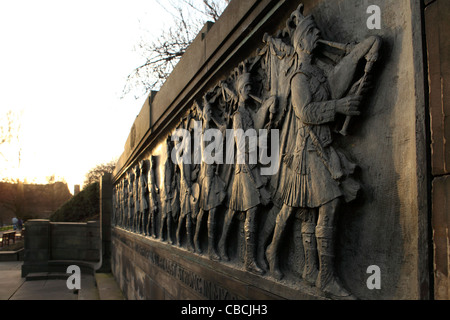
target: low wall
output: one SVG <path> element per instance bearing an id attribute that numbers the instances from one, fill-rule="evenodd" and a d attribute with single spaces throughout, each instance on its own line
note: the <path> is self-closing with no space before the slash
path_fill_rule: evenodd
<path id="1" fill-rule="evenodd" d="M 90 264 L 94 264 L 100 260 L 100 238 L 99 223 L 94 221 L 85 223 L 72 223 L 50 222 L 49 220 L 39 219 L 27 221 L 25 225 L 27 232 L 24 245 L 24 263 L 22 267 L 22 276 L 26 276 L 28 273 L 37 272 L 48 272 L 63 268 L 65 264 L 64 261 L 68 261 L 71 265 L 75 260 L 89 269 Z"/>
<path id="2" fill-rule="evenodd" d="M 0 251 L 0 262 L 9 261 L 22 261 L 23 259 L 24 253 L 24 249 L 20 249 L 16 251 Z"/>

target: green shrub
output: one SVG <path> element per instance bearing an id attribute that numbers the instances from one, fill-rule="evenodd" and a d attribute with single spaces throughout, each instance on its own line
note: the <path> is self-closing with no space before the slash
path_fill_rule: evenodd
<path id="1" fill-rule="evenodd" d="M 85 222 L 91 220 L 97 220 L 99 215 L 99 183 L 97 182 L 91 184 L 87 186 L 80 192 L 64 204 L 49 217 L 50 221 L 57 222 Z"/>

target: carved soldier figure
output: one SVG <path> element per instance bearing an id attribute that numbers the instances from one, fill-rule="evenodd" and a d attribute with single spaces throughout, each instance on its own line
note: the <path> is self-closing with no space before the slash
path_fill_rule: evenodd
<path id="1" fill-rule="evenodd" d="M 177 157 L 177 164 L 179 172 L 179 177 L 180 215 L 178 220 L 178 224 L 176 234 L 177 245 L 181 247 L 181 229 L 185 221 L 187 241 L 187 246 L 190 251 L 194 251 L 192 228 L 192 220 L 191 215 L 192 211 L 191 204 L 192 184 L 191 175 L 191 165 L 183 160 L 183 155 Z M 176 147 L 179 143 L 178 139 L 175 143 Z M 184 152 L 187 150 L 183 150 L 183 154 Z"/>
<path id="2" fill-rule="evenodd" d="M 136 222 L 138 219 L 139 212 L 138 211 L 139 204 L 137 190 L 138 192 L 137 184 L 138 186 L 138 172 L 137 174 L 138 167 L 136 166 L 132 168 L 131 167 L 132 184 L 131 189 L 133 200 L 133 207 L 132 205 L 133 211 L 131 223 L 131 231 L 136 232 Z"/>
<path id="3" fill-rule="evenodd" d="M 351 86 L 358 63 L 363 57 L 371 64 L 377 59 L 380 39 L 375 37 L 371 37 L 356 45 L 345 45 L 327 42 L 320 40 L 320 34 L 312 16 L 303 17 L 303 4 L 292 14 L 287 24 L 287 31 L 290 35 L 291 43 L 285 43 L 278 39 L 265 36 L 265 40 L 279 58 L 290 59 L 291 71 L 285 79 L 284 86 L 290 86 L 290 101 L 285 115 L 280 152 L 282 156 L 277 194 L 284 204 L 277 217 L 272 242 L 266 251 L 272 275 L 279 279 L 283 276 L 279 268 L 278 253 L 281 239 L 289 217 L 300 209 L 307 212 L 301 231 L 303 239 L 305 259 L 304 279 L 332 296 L 344 298 L 352 296 L 342 285 L 335 272 L 335 242 L 337 214 L 343 200 L 348 202 L 356 198 L 359 184 L 350 177 L 355 167 L 333 144 L 330 124 L 334 122 L 337 114 L 348 116 L 360 115 L 358 109 L 368 82 L 366 76 Z M 315 54 L 320 41 L 325 44 L 346 50 L 346 55 L 336 66 L 325 69 L 319 67 Z"/>
<path id="4" fill-rule="evenodd" d="M 127 203 L 126 205 L 127 194 L 125 185 L 126 179 L 124 178 L 119 182 L 120 184 L 120 205 L 121 209 L 120 220 L 120 227 L 125 228 L 127 213 Z"/>
<path id="5" fill-rule="evenodd" d="M 117 183 L 115 187 L 116 189 L 116 197 L 115 201 L 116 209 L 115 220 L 115 224 L 116 226 L 120 226 L 121 222 L 122 208 L 122 203 L 121 205 L 122 199 L 121 200 L 122 195 L 121 194 L 122 192 L 120 183 Z"/>
<path id="6" fill-rule="evenodd" d="M 145 173 L 145 161 L 142 159 L 139 163 L 139 168 L 140 176 L 139 174 L 138 193 L 139 211 L 138 232 L 142 234 L 147 235 L 148 210 L 147 194 L 148 190 L 148 186 L 147 177 Z"/>
<path id="7" fill-rule="evenodd" d="M 166 141 L 165 145 L 165 149 L 167 157 L 165 163 L 164 167 L 164 171 L 163 182 L 161 190 L 161 202 L 162 210 L 161 215 L 160 234 L 161 240 L 164 240 L 164 229 L 166 226 L 167 236 L 167 240 L 169 244 L 173 244 L 171 227 L 172 229 L 172 218 L 173 212 L 172 203 L 174 199 L 175 193 L 175 189 L 173 173 L 173 169 L 174 167 L 171 158 L 170 135 Z"/>
<path id="8" fill-rule="evenodd" d="M 158 210 L 158 206 L 157 195 L 159 193 L 159 189 L 156 180 L 155 171 L 154 173 L 155 167 L 155 158 L 152 156 L 150 156 L 148 174 L 148 185 L 149 203 L 149 214 L 147 226 L 146 234 L 156 238 L 156 215 Z"/>
<path id="9" fill-rule="evenodd" d="M 210 258 L 214 260 L 221 260 L 215 249 L 215 234 L 217 209 L 222 203 L 225 197 L 225 183 L 220 177 L 218 171 L 218 166 L 215 162 L 211 163 L 207 163 L 202 159 L 199 181 L 200 186 L 199 213 L 197 217 L 196 228 L 194 238 L 195 249 L 198 253 L 202 252 L 200 245 L 199 238 L 200 230 L 204 214 L 208 214 L 208 219 L 207 223 L 208 229 L 208 253 Z M 212 119 L 211 106 L 205 95 L 204 100 L 204 107 L 203 111 L 199 110 L 198 111 L 202 116 L 202 133 L 204 134 L 206 130 L 210 128 L 210 121 L 214 121 L 217 125 L 222 127 L 223 132 L 224 126 Z"/>
<path id="10" fill-rule="evenodd" d="M 137 233 L 141 232 L 140 231 L 139 228 L 139 224 L 141 219 L 140 200 L 140 188 L 139 179 L 140 175 L 139 164 L 135 165 L 133 169 L 134 179 L 133 187 L 134 201 L 135 201 L 134 206 L 134 212 L 133 231 Z"/>
<path id="11" fill-rule="evenodd" d="M 224 260 L 229 260 L 226 250 L 226 244 L 231 223 L 233 218 L 237 212 L 245 213 L 245 222 L 244 226 L 245 238 L 245 268 L 250 271 L 259 274 L 264 272 L 258 265 L 256 259 L 256 215 L 261 203 L 261 195 L 260 190 L 264 185 L 258 172 L 255 164 L 250 164 L 249 160 L 252 155 L 254 156 L 256 152 L 256 146 L 249 143 L 248 140 L 235 134 L 235 139 L 237 147 L 236 158 L 244 161 L 236 161 L 231 194 L 227 212 L 225 217 L 222 235 L 218 246 L 220 254 Z M 237 98 L 236 108 L 232 116 L 233 129 L 235 133 L 239 130 L 246 131 L 254 127 L 251 115 L 246 105 L 250 99 L 251 83 L 251 75 L 247 71 L 244 64 L 236 80 Z M 226 91 L 231 92 L 228 87 L 224 87 Z M 226 86 L 226 82 L 221 85 Z"/>
<path id="12" fill-rule="evenodd" d="M 112 226 L 114 226 L 116 225 L 117 217 L 116 217 L 118 212 L 117 207 L 117 185 L 113 185 L 112 196 L 112 203 L 113 209 L 112 207 L 113 212 L 112 213 L 111 222 Z"/>
<path id="13" fill-rule="evenodd" d="M 134 176 L 131 172 L 127 172 L 127 182 L 128 180 L 127 189 L 127 193 L 128 197 L 127 202 L 128 207 L 127 210 L 128 215 L 127 220 L 127 229 L 131 231 L 132 231 L 134 223 L 134 204 L 135 206 L 133 191 L 134 193 Z"/>
<path id="14" fill-rule="evenodd" d="M 124 228 L 125 227 L 126 215 L 127 215 L 126 210 L 127 205 L 126 204 L 126 197 L 127 197 L 125 189 L 125 184 L 126 180 L 125 178 L 120 181 L 120 227 Z"/>

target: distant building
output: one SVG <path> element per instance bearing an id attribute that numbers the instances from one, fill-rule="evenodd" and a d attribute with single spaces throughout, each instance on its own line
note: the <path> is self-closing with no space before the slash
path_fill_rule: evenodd
<path id="1" fill-rule="evenodd" d="M 45 185 L 37 184 L 15 184 L 0 182 L 0 225 L 5 224 L 10 224 L 13 217 L 21 218 L 23 220 L 34 218 L 38 218 L 47 219 L 54 211 L 71 198 L 72 196 L 66 183 L 60 182 Z"/>

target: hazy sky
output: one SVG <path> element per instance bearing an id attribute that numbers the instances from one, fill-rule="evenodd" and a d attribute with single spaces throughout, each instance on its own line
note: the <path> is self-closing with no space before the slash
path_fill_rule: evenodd
<path id="1" fill-rule="evenodd" d="M 144 30 L 154 30 L 156 35 L 171 17 L 153 0 L 129 0 L 125 1 L 103 0 L 60 0 L 56 1 L 42 0 L 20 0 L 8 1 L 0 0 L 0 114 L 2 118 L 9 109 L 21 114 L 21 134 L 20 139 L 21 161 L 19 168 L 18 144 L 0 147 L 4 157 L 0 157 L 0 176 L 26 177 L 30 181 L 45 183 L 45 177 L 53 174 L 65 178 L 73 192 L 73 184 L 82 184 L 86 172 L 97 164 L 109 161 L 120 156 L 130 129 L 146 97 L 136 101 L 132 95 L 121 101 L 120 96 L 127 75 L 143 60 L 133 49 Z"/>

